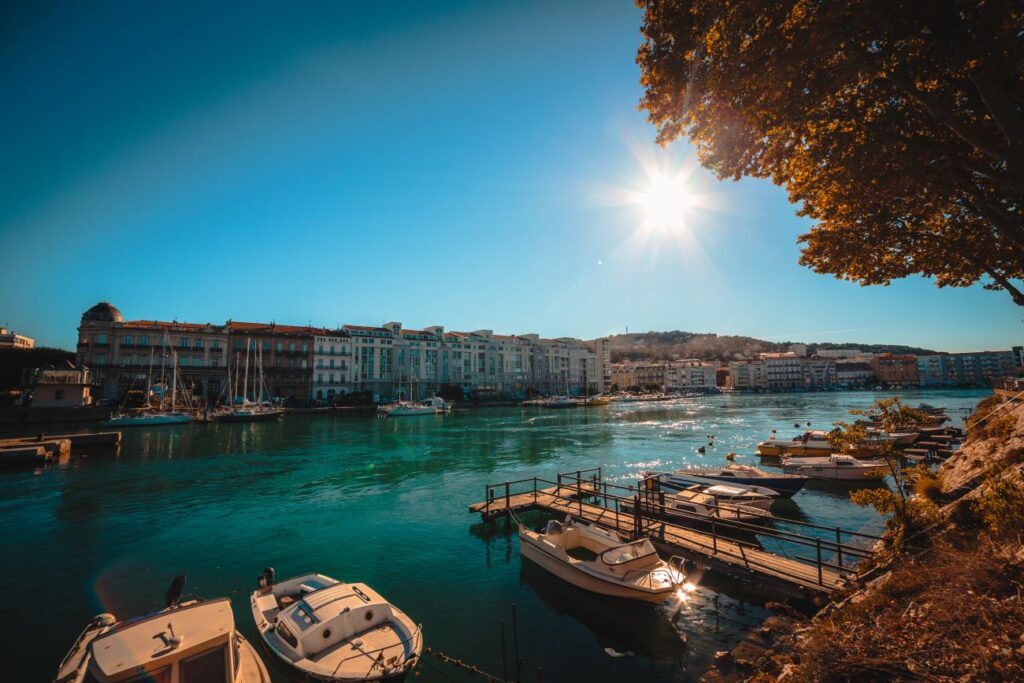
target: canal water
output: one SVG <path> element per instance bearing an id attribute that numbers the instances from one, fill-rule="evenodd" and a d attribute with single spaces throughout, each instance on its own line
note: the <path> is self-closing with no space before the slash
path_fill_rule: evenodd
<path id="1" fill-rule="evenodd" d="M 500 524 L 486 525 L 466 507 L 484 496 L 485 484 L 601 466 L 607 481 L 634 483 L 644 470 L 673 468 L 687 464 L 722 465 L 729 450 L 741 454 L 737 462 L 757 463 L 753 448 L 775 428 L 784 439 L 807 427 L 824 428 L 877 398 L 871 391 L 766 395 L 727 395 L 560 411 L 515 408 L 469 409 L 446 416 L 381 420 L 369 415 L 289 416 L 275 423 L 194 425 L 126 430 L 121 454 L 72 459 L 67 465 L 0 473 L 1 548 L 9 610 L 1 625 L 8 681 L 48 681 L 82 626 L 98 612 L 129 616 L 160 607 L 164 591 L 175 574 L 188 574 L 188 593 L 205 597 L 230 596 L 238 624 L 248 639 L 256 638 L 247 598 L 264 566 L 273 566 L 280 578 L 316 570 L 343 580 L 365 581 L 424 625 L 426 645 L 501 675 L 501 620 L 505 623 L 510 676 L 513 672 L 512 605 L 516 605 L 519 656 L 523 658 L 523 680 L 563 681 L 692 680 L 704 672 L 716 650 L 728 648 L 766 616 L 766 596 L 727 578 L 708 575 L 686 600 L 660 606 L 612 601 L 581 592 L 520 559 L 517 537 Z M 810 486 L 795 497 L 787 514 L 812 522 L 874 533 L 882 527 L 877 514 L 849 503 L 847 490 Z M 946 406 L 955 424 L 987 393 L 980 391 L 902 392 L 906 402 Z M 471 680 L 464 673 L 427 655 L 418 670 L 423 681 Z M 285 681 L 284 672 L 268 661 L 275 681 Z M 697 453 L 713 433 L 716 447 Z"/>

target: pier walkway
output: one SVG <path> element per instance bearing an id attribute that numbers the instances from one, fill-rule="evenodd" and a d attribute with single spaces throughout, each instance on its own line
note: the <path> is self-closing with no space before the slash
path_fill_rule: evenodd
<path id="1" fill-rule="evenodd" d="M 870 549 L 848 543 L 852 536 L 873 542 L 877 536 L 775 517 L 771 517 L 768 524 L 753 524 L 726 518 L 733 510 L 718 508 L 719 517 L 687 512 L 686 525 L 665 518 L 664 494 L 656 489 L 656 480 L 646 479 L 640 487 L 623 487 L 601 481 L 600 468 L 558 475 L 556 482 L 537 477 L 486 486 L 485 500 L 470 505 L 468 510 L 488 520 L 536 509 L 559 515 L 565 515 L 622 533 L 631 538 L 648 537 L 666 552 L 683 555 L 721 572 L 759 585 L 802 597 L 829 593 L 843 586 L 854 573 L 851 565 L 870 555 Z M 764 549 L 758 538 L 775 538 L 793 547 L 808 547 L 810 556 L 789 556 Z M 800 533 L 777 528 L 788 525 L 803 527 Z"/>

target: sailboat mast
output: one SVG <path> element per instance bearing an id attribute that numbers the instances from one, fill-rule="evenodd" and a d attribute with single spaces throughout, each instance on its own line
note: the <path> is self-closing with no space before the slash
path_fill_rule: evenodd
<path id="1" fill-rule="evenodd" d="M 147 405 L 151 402 L 152 386 L 152 377 L 154 353 L 154 348 L 150 346 L 150 355 L 147 379 L 146 403 Z"/>
<path id="2" fill-rule="evenodd" d="M 177 374 L 178 366 L 176 354 L 172 346 L 171 350 L 173 367 L 172 365 L 172 394 L 171 411 L 174 412 L 176 405 L 177 379 Z"/>
<path id="3" fill-rule="evenodd" d="M 243 404 L 248 403 L 248 378 L 249 360 L 250 340 L 247 336 L 246 342 L 245 371 L 243 381 Z"/>

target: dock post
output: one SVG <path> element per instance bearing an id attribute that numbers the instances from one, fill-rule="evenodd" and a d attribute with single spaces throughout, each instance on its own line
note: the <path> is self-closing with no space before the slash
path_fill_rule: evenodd
<path id="1" fill-rule="evenodd" d="M 534 475 L 533 482 L 534 504 L 537 504 L 538 492 L 537 477 L 535 476 Z"/>
<path id="2" fill-rule="evenodd" d="M 711 523 L 712 536 L 713 546 L 713 554 L 717 554 L 717 533 L 715 521 L 715 516 L 716 515 L 712 514 Z"/>
<path id="3" fill-rule="evenodd" d="M 823 585 L 822 557 L 821 556 L 821 541 L 820 537 L 816 537 L 817 564 L 818 574 L 818 581 L 819 585 Z"/>
<path id="4" fill-rule="evenodd" d="M 505 483 L 505 498 L 506 512 L 506 516 L 510 516 L 511 512 L 510 499 L 510 486 L 508 480 Z"/>
<path id="5" fill-rule="evenodd" d="M 502 672 L 503 672 L 502 677 L 503 683 L 508 683 L 506 649 L 505 628 L 504 621 L 500 619 L 501 650 Z"/>
<path id="6" fill-rule="evenodd" d="M 516 683 L 520 683 L 521 677 L 523 660 L 519 653 L 517 618 L 516 604 L 513 601 L 512 606 L 512 616 L 513 638 L 514 654 L 516 667 L 515 680 Z"/>
<path id="7" fill-rule="evenodd" d="M 841 537 L 841 530 L 837 525 L 836 530 L 837 559 L 837 565 L 841 567 L 843 566 L 842 558 Z"/>
<path id="8" fill-rule="evenodd" d="M 576 470 L 576 493 L 579 498 L 582 494 L 581 485 L 581 474 L 580 470 Z"/>

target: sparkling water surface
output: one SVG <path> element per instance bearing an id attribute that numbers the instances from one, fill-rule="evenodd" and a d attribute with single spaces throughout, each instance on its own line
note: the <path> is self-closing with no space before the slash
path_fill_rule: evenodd
<path id="1" fill-rule="evenodd" d="M 367 414 L 293 415 L 272 423 L 194 425 L 127 429 L 120 455 L 95 455 L 36 470 L 0 471 L 0 556 L 4 558 L 9 611 L 1 626 L 11 681 L 49 681 L 73 640 L 93 615 L 107 611 L 126 618 L 158 607 L 174 574 L 188 574 L 187 593 L 205 597 L 230 596 L 241 632 L 256 642 L 247 599 L 263 567 L 274 566 L 280 579 L 314 570 L 345 580 L 367 582 L 424 626 L 426 645 L 501 676 L 501 620 L 505 622 L 509 677 L 514 673 L 512 606 L 514 602 L 524 680 L 565 681 L 692 680 L 705 670 L 715 651 L 730 647 L 769 613 L 762 605 L 774 596 L 710 572 L 688 599 L 660 606 L 607 599 L 582 592 L 520 559 L 517 537 L 502 523 L 485 524 L 466 507 L 484 497 L 485 484 L 601 466 L 607 481 L 630 485 L 647 469 L 726 464 L 725 453 L 738 452 L 737 462 L 758 464 L 754 446 L 774 429 L 785 439 L 807 427 L 824 428 L 882 395 L 871 392 L 824 392 L 795 394 L 725 395 L 558 411 L 518 408 L 489 408 L 455 411 L 451 415 L 381 420 Z M 876 533 L 883 522 L 873 511 L 851 505 L 846 488 L 825 484 L 805 487 L 782 514 L 814 523 Z M 909 391 L 899 394 L 906 402 L 946 406 L 956 425 L 987 391 Z M 426 681 L 473 680 L 456 668 L 425 655 L 418 678 Z M 286 681 L 285 673 L 267 658 L 274 681 Z M 695 451 L 712 433 L 715 445 L 702 455 Z"/>

